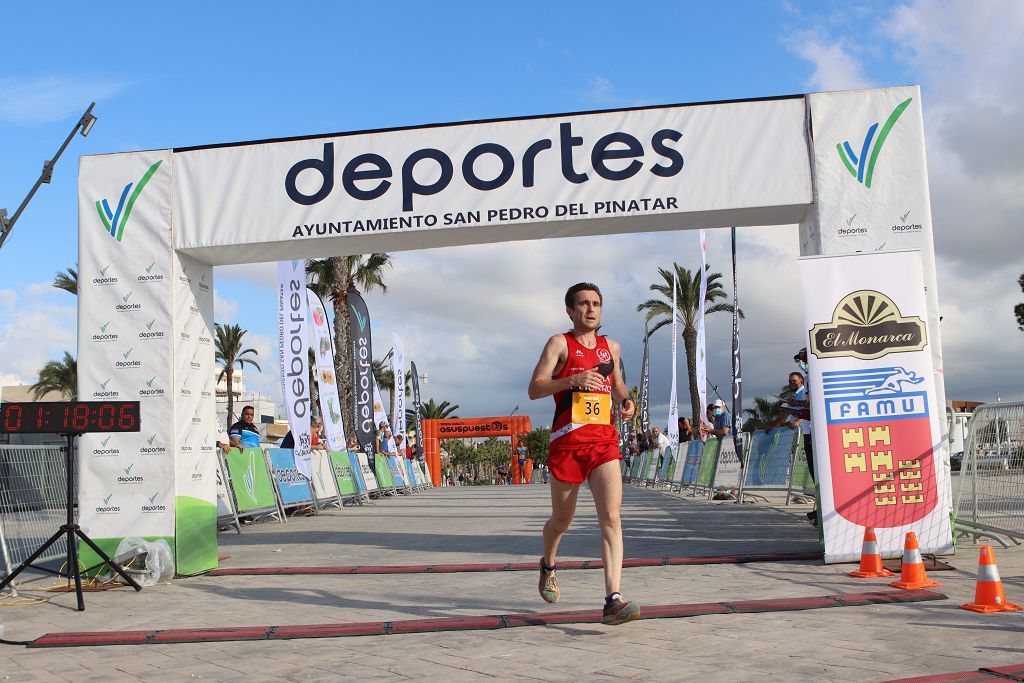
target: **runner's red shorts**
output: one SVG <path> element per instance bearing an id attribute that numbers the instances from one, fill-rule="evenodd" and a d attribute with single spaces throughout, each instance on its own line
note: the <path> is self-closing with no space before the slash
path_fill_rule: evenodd
<path id="1" fill-rule="evenodd" d="M 558 480 L 564 483 L 580 484 L 587 480 L 594 469 L 607 462 L 623 459 L 616 441 L 604 441 L 563 446 L 556 444 L 551 444 L 547 463 L 552 475 Z"/>

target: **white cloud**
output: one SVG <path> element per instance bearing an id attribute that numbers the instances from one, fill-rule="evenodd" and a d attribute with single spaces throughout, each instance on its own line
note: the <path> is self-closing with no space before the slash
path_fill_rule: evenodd
<path id="1" fill-rule="evenodd" d="M 115 81 L 104 81 L 93 79 L 77 79 L 53 75 L 34 78 L 0 78 L 0 92 L 5 93 L 0 103 L 0 122 L 19 124 L 34 124 L 55 122 L 83 112 L 90 102 L 103 100 L 114 96 L 126 88 L 126 83 Z"/>
<path id="2" fill-rule="evenodd" d="M 236 321 L 238 312 L 238 303 L 231 299 L 222 298 L 215 288 L 214 295 L 214 311 L 216 322 L 223 324 L 232 324 Z"/>
<path id="3" fill-rule="evenodd" d="M 863 74 L 859 63 L 848 51 L 841 41 L 832 41 L 812 31 L 806 31 L 797 35 L 789 44 L 791 50 L 814 65 L 814 71 L 804 83 L 811 89 L 817 91 L 849 90 L 871 87 L 870 83 Z"/>
<path id="4" fill-rule="evenodd" d="M 0 372 L 0 380 L 18 380 L 9 383 L 35 383 L 39 369 L 48 361 L 62 358 L 66 350 L 76 355 L 77 342 L 76 333 L 77 314 L 73 297 L 48 285 L 27 285 L 19 295 L 11 290 L 0 290 Z M 13 292 L 13 297 L 5 292 Z"/>

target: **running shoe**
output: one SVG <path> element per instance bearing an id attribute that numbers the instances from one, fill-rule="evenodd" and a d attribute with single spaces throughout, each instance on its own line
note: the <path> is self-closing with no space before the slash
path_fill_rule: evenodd
<path id="1" fill-rule="evenodd" d="M 549 572 L 545 571 L 542 558 L 540 564 L 540 568 L 539 591 L 542 598 L 549 603 L 555 603 L 559 601 L 560 593 L 555 573 L 554 571 Z"/>
<path id="2" fill-rule="evenodd" d="M 620 596 L 611 603 L 604 606 L 602 623 L 606 625 L 619 625 L 640 618 L 640 604 L 636 601 L 626 601 Z"/>

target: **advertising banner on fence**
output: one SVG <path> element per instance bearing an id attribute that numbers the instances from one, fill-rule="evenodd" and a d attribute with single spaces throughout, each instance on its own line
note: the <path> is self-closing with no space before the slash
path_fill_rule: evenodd
<path id="1" fill-rule="evenodd" d="M 334 349 L 326 309 L 320 297 L 311 290 L 307 289 L 313 344 L 320 409 L 329 450 L 343 450 L 346 444 L 337 382 Z"/>
<path id="2" fill-rule="evenodd" d="M 280 382 L 289 425 L 294 439 L 294 450 L 295 466 L 302 475 L 308 479 L 312 478 L 310 420 L 310 395 L 307 344 L 307 324 L 308 299 L 306 293 L 305 264 L 303 260 L 278 261 L 278 318 L 279 324 Z"/>
<path id="3" fill-rule="evenodd" d="M 272 474 L 276 482 L 282 504 L 286 507 L 313 502 L 313 495 L 309 479 L 300 473 L 296 466 L 296 461 L 290 449 L 281 449 L 271 448 L 267 452 L 272 470 Z"/>
<path id="4" fill-rule="evenodd" d="M 226 455 L 225 460 L 230 477 L 231 487 L 238 505 L 238 514 L 261 510 L 276 509 L 276 499 L 272 482 L 268 472 L 266 458 L 261 448 L 249 448 L 242 450 L 233 447 Z"/>
<path id="5" fill-rule="evenodd" d="M 786 486 L 793 452 L 800 430 L 782 426 L 766 432 L 762 430 L 755 431 L 749 438 L 750 442 L 745 480 L 745 486 Z"/>
<path id="6" fill-rule="evenodd" d="M 800 263 L 810 366 L 810 391 L 814 452 L 823 521 L 826 563 L 851 561 L 859 558 L 864 526 L 874 526 L 883 557 L 900 556 L 906 531 L 916 532 L 922 552 L 944 553 L 952 550 L 947 489 L 949 485 L 940 420 L 943 408 L 937 405 L 920 253 L 914 251 L 803 258 Z"/>

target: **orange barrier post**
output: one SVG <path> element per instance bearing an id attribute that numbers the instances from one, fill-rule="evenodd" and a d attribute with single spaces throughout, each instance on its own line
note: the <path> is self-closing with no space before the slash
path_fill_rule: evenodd
<path id="1" fill-rule="evenodd" d="M 1020 606 L 1007 601 L 998 571 L 991 546 L 982 546 L 980 552 L 976 590 L 975 602 L 959 606 L 963 609 L 981 613 L 1016 611 L 1024 609 Z"/>
<path id="2" fill-rule="evenodd" d="M 894 576 L 894 574 L 883 567 L 874 528 L 869 526 L 865 530 L 859 570 L 850 572 L 849 576 L 860 578 L 874 578 Z"/>
<path id="3" fill-rule="evenodd" d="M 927 578 L 915 532 L 907 532 L 901 570 L 901 580 L 890 583 L 891 586 L 904 589 L 917 589 L 938 586 L 942 585 Z"/>

